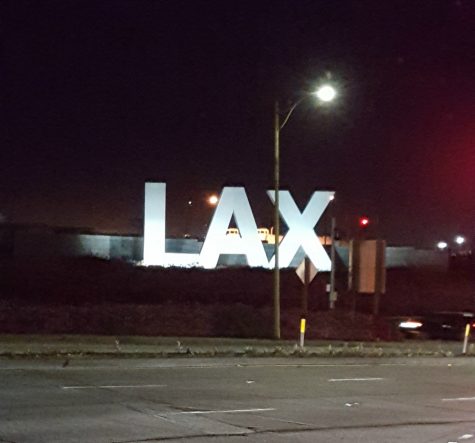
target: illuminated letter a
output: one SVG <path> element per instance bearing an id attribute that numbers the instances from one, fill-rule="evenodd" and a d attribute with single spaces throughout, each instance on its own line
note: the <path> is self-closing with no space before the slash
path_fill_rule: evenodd
<path id="1" fill-rule="evenodd" d="M 268 267 L 268 263 L 265 251 L 258 235 L 257 228 L 249 202 L 244 187 L 224 187 L 217 207 L 211 222 L 209 230 L 202 248 L 199 261 L 201 266 L 208 268 L 216 268 L 220 254 L 239 254 L 246 255 L 247 259 L 248 265 L 252 267 Z M 226 233 L 233 215 L 238 228 L 240 232 L 240 238 L 227 236 Z"/>

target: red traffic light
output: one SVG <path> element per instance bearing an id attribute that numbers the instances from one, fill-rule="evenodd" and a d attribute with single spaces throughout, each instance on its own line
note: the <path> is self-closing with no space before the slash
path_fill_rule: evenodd
<path id="1" fill-rule="evenodd" d="M 368 217 L 364 216 L 359 218 L 359 227 L 361 228 L 365 228 L 369 225 L 370 221 Z"/>

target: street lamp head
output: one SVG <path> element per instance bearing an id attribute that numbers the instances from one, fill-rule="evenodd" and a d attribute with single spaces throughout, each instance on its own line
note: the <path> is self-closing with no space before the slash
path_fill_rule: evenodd
<path id="1" fill-rule="evenodd" d="M 459 245 L 463 245 L 461 244 L 465 243 L 465 238 L 463 236 L 459 235 L 457 237 L 456 235 L 455 242 Z"/>
<path id="2" fill-rule="evenodd" d="M 219 200 L 218 196 L 216 195 L 211 195 L 210 197 L 209 195 L 208 201 L 209 205 L 214 206 L 216 206 Z"/>
<path id="3" fill-rule="evenodd" d="M 445 250 L 448 246 L 447 242 L 443 241 L 439 241 L 437 244 L 437 248 L 440 250 Z"/>
<path id="4" fill-rule="evenodd" d="M 330 102 L 334 100 L 337 94 L 337 92 L 333 86 L 327 84 L 319 87 L 314 93 L 314 94 L 320 101 L 325 102 Z"/>

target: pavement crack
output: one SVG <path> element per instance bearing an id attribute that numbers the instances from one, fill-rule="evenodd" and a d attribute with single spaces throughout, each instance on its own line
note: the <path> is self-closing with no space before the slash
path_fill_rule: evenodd
<path id="1" fill-rule="evenodd" d="M 255 430 L 251 433 L 247 432 L 239 433 L 203 433 L 188 435 L 172 436 L 130 440 L 121 440 L 111 442 L 113 443 L 141 443 L 167 441 L 185 441 L 205 438 L 239 437 L 262 434 L 260 435 L 275 434 L 284 435 L 297 432 L 301 433 L 320 432 L 324 432 L 342 430 L 373 429 L 396 428 L 410 426 L 429 426 L 438 425 L 461 424 L 474 424 L 473 420 L 458 420 L 453 421 L 447 420 L 448 421 L 414 422 L 388 423 L 369 425 L 343 426 L 316 427 L 300 428 L 291 428 L 275 430 Z"/>
<path id="2" fill-rule="evenodd" d="M 197 434 L 178 436 L 172 436 L 153 438 L 149 438 L 137 440 L 138 439 L 130 440 L 121 440 L 113 441 L 110 443 L 144 443 L 148 442 L 171 441 L 181 441 L 191 439 L 201 439 L 204 437 L 209 438 L 232 437 L 237 437 L 248 436 L 250 433 L 201 433 Z"/>

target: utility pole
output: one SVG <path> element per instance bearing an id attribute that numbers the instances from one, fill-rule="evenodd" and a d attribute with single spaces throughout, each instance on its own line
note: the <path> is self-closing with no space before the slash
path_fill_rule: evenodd
<path id="1" fill-rule="evenodd" d="M 278 101 L 276 101 L 274 111 L 274 187 L 275 193 L 274 216 L 274 264 L 273 297 L 274 319 L 274 338 L 279 340 L 281 335 L 280 328 L 280 279 L 279 256 L 280 222 L 279 200 L 280 178 L 280 125 L 279 106 Z"/>
<path id="2" fill-rule="evenodd" d="M 332 216 L 331 223 L 331 264 L 330 282 L 329 301 L 329 306 L 331 310 L 335 308 L 336 295 L 335 288 L 335 279 L 336 263 L 335 238 L 336 222 L 336 218 Z"/>
<path id="3" fill-rule="evenodd" d="M 327 103 L 333 101 L 337 95 L 337 91 L 329 84 L 322 84 L 317 90 L 310 94 L 305 94 L 291 106 L 280 121 L 280 112 L 278 100 L 275 101 L 274 112 L 274 188 L 275 192 L 274 209 L 274 268 L 273 291 L 274 317 L 274 338 L 279 340 L 281 335 L 280 326 L 280 276 L 279 253 L 280 227 L 279 195 L 280 185 L 280 133 L 288 121 L 295 109 L 306 99 L 310 97 L 316 97 L 319 102 Z"/>

